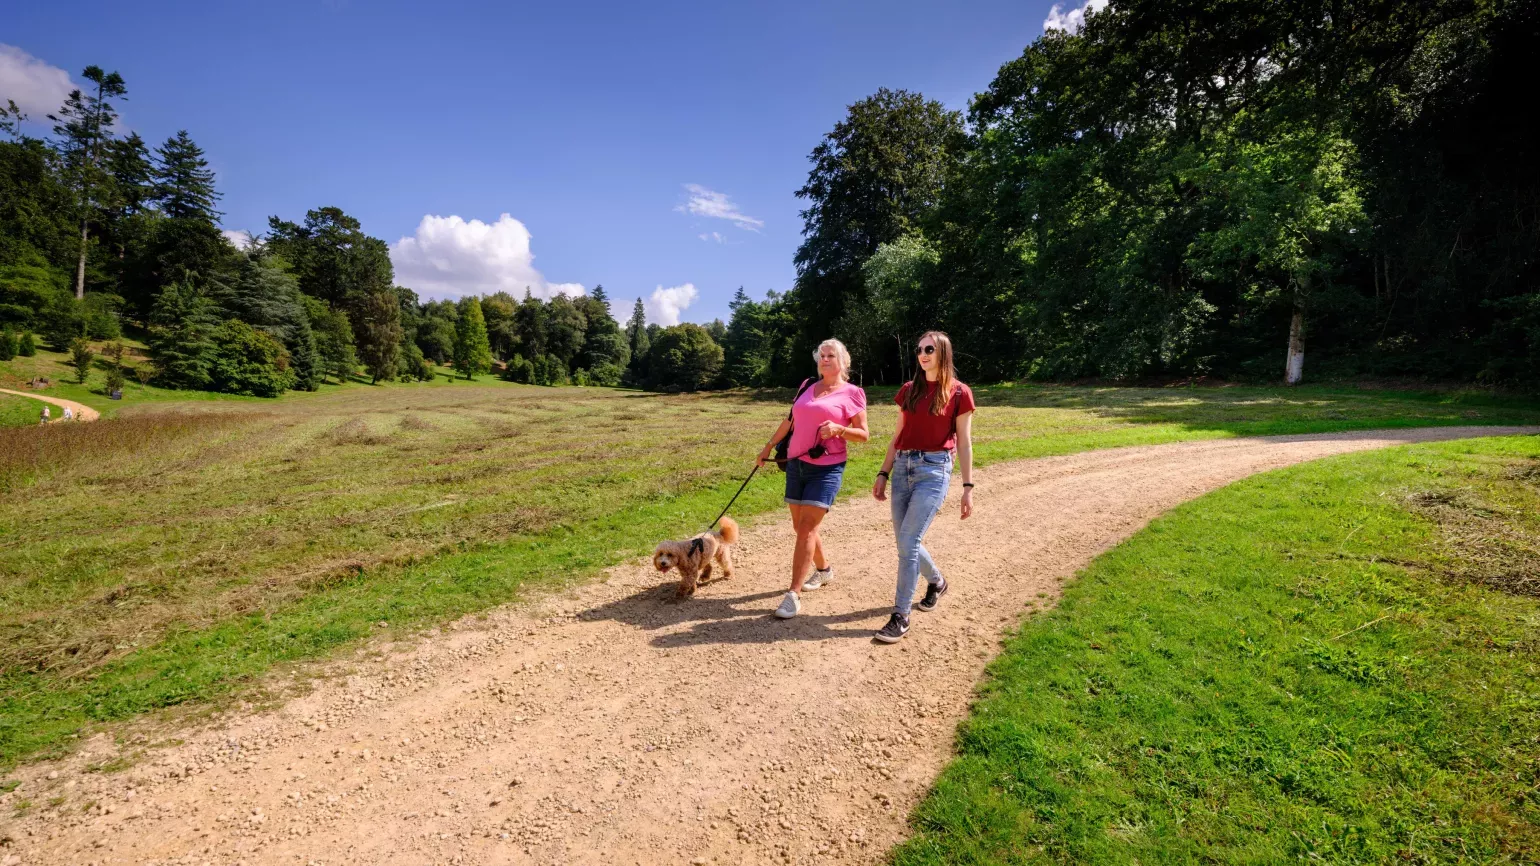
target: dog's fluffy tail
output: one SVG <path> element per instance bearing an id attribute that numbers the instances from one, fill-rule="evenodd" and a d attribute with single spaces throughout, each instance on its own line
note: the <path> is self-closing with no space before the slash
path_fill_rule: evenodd
<path id="1" fill-rule="evenodd" d="M 720 521 L 720 525 L 715 534 L 726 544 L 734 544 L 738 540 L 739 530 L 737 523 L 729 517 L 724 516 Z"/>

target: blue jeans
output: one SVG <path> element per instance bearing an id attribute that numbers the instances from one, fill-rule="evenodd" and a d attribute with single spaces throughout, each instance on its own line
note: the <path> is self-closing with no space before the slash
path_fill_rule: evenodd
<path id="1" fill-rule="evenodd" d="M 922 573 L 929 584 L 939 584 L 943 579 L 922 542 L 923 537 L 940 509 L 948 490 L 952 468 L 952 454 L 946 451 L 924 452 L 903 451 L 897 454 L 891 472 L 891 511 L 898 551 L 898 566 L 895 611 L 905 617 L 909 617 L 918 578 Z"/>
<path id="2" fill-rule="evenodd" d="M 810 464 L 798 458 L 787 461 L 784 502 L 789 505 L 801 505 L 819 507 L 826 511 L 831 510 L 840 489 L 843 472 L 846 464 L 820 465 Z"/>

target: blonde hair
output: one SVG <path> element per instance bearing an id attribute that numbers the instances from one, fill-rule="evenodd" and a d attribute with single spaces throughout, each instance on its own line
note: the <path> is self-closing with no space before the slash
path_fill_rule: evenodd
<path id="1" fill-rule="evenodd" d="M 831 338 L 820 343 L 813 356 L 816 364 L 820 359 L 822 351 L 827 347 L 833 347 L 836 351 L 838 361 L 840 365 L 840 377 L 842 381 L 849 381 L 849 374 L 851 363 L 851 357 L 847 348 L 840 340 Z"/>

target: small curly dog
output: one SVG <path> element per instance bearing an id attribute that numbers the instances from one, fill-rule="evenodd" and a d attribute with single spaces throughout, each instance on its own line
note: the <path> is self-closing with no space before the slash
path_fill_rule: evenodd
<path id="1" fill-rule="evenodd" d="M 721 565 L 723 579 L 731 578 L 733 572 L 730 546 L 738 540 L 738 525 L 730 518 L 722 517 L 719 530 L 706 532 L 684 541 L 667 541 L 659 543 L 653 555 L 653 562 L 658 571 L 666 573 L 672 568 L 679 568 L 680 582 L 676 597 L 681 599 L 694 595 L 697 585 L 709 582 L 714 562 Z"/>

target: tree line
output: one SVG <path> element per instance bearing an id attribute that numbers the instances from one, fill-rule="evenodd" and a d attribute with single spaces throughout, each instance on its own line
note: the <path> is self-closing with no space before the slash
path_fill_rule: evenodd
<path id="1" fill-rule="evenodd" d="M 911 92 L 883 90 L 856 104 L 812 152 L 795 287 L 761 302 L 738 297 L 725 339 L 727 384 L 793 384 L 818 340 L 837 335 L 851 347 L 859 376 L 893 382 L 909 367 L 909 344 L 927 327 L 952 333 L 964 375 L 983 380 L 1217 376 L 1298 381 L 1308 347 L 1314 375 L 1415 377 L 1535 387 L 1540 381 L 1540 168 L 1534 137 L 1519 120 L 1532 102 L 1528 53 L 1540 37 L 1540 2 L 1531 0 L 1330 0 L 1115 0 L 1076 32 L 1048 32 L 1005 65 L 962 114 Z"/>

